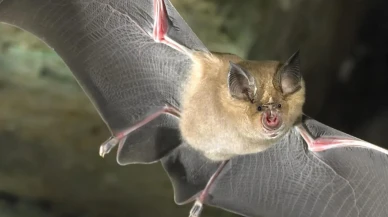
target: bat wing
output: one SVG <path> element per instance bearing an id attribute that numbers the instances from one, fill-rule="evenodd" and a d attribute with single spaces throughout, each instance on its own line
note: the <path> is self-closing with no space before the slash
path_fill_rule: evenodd
<path id="1" fill-rule="evenodd" d="M 335 148 L 318 152 L 313 152 L 308 149 L 307 144 L 296 129 L 293 129 L 277 144 L 265 152 L 243 156 L 231 159 L 212 187 L 206 204 L 246 216 L 275 217 L 285 216 L 290 217 L 317 217 L 321 216 L 340 217 L 382 217 L 388 216 L 388 158 L 386 154 L 372 148 L 358 147 Z M 211 175 L 218 166 L 201 157 L 186 145 L 182 145 L 161 161 L 174 186 L 175 199 L 178 204 L 191 202 L 194 198 L 205 186 Z M 314 137 L 329 136 L 339 136 L 353 139 L 353 137 L 306 117 L 303 124 Z"/>
<path id="2" fill-rule="evenodd" d="M 89 97 L 114 135 L 135 125 L 154 113 L 162 110 L 165 105 L 169 105 L 180 108 L 180 94 L 188 72 L 191 66 L 190 58 L 165 44 L 155 42 L 152 37 L 155 21 L 154 0 L 4 0 L 0 4 L 0 21 L 19 27 L 36 35 L 56 51 L 66 63 L 83 89 Z M 137 129 L 120 142 L 117 159 L 120 164 L 154 162 L 180 144 L 180 136 L 178 130 L 178 120 L 172 115 L 162 114 L 144 126 Z M 188 49 L 206 51 L 207 49 L 192 31 L 168 0 L 164 0 L 164 5 L 170 22 L 168 36 Z"/>

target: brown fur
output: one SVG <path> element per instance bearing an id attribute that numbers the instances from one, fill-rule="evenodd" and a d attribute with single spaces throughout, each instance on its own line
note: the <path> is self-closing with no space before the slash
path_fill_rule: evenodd
<path id="1" fill-rule="evenodd" d="M 237 56 L 229 54 L 214 54 L 194 53 L 193 58 L 194 64 L 184 91 L 180 127 L 183 139 L 190 145 L 197 150 L 201 151 L 207 157 L 212 160 L 217 161 L 226 160 L 234 156 L 253 153 L 262 151 L 266 149 L 288 131 L 302 114 L 302 108 L 305 98 L 305 92 L 304 83 L 302 80 L 302 88 L 296 92 L 288 96 L 284 97 L 280 90 L 276 89 L 272 83 L 274 74 L 282 64 L 276 61 L 250 61 L 244 60 Z M 228 73 L 229 69 L 229 60 L 240 65 L 253 74 L 258 85 L 258 93 L 254 103 L 235 99 L 230 96 L 227 84 Z M 283 120 L 283 125 L 280 130 L 280 135 L 274 138 L 268 137 L 263 130 L 261 119 L 262 112 L 257 111 L 258 105 L 269 102 L 272 96 L 273 102 L 282 104 L 281 113 Z"/>

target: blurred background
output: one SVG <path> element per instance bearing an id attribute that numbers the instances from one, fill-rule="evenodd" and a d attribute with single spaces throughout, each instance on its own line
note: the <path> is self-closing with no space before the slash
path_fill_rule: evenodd
<path id="1" fill-rule="evenodd" d="M 114 217 L 187 216 L 191 205 L 178 206 L 174 203 L 171 185 L 160 164 L 148 165 L 119 166 L 115 160 L 115 154 L 110 154 L 104 160 L 98 156 L 99 145 L 108 138 L 110 134 L 94 108 L 73 78 L 69 70 L 56 53 L 32 35 L 16 28 L 0 23 L 0 217 Z M 212 50 L 234 53 L 249 59 L 268 59 L 285 60 L 298 49 L 301 49 L 301 64 L 307 88 L 306 114 L 328 125 L 383 147 L 387 148 L 388 104 L 386 100 L 388 80 L 388 1 L 381 0 L 171 0 L 177 9 L 203 42 Z M 207 207 L 203 216 L 234 216 L 220 210 Z"/>

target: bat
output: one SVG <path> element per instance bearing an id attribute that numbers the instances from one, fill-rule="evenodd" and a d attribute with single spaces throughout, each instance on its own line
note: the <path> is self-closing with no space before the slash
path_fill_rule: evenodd
<path id="1" fill-rule="evenodd" d="M 189 215 L 199 216 L 205 204 L 245 216 L 297 216 L 301 217 L 318 216 L 388 216 L 388 208 L 386 204 L 388 176 L 387 150 L 329 127 L 303 114 L 302 109 L 305 89 L 299 66 L 299 51 L 283 63 L 276 61 L 248 61 L 231 54 L 222 54 L 209 51 L 197 37 L 168 0 L 0 0 L 0 21 L 21 28 L 34 34 L 55 50 L 71 70 L 75 78 L 88 96 L 113 135 L 100 146 L 100 155 L 105 156 L 117 145 L 117 161 L 119 165 L 161 163 L 170 179 L 174 190 L 175 203 L 180 204 L 195 202 Z"/>

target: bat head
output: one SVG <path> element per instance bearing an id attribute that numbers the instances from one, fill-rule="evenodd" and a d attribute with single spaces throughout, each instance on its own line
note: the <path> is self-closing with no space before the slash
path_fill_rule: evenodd
<path id="1" fill-rule="evenodd" d="M 246 136 L 252 138 L 260 138 L 265 140 L 278 138 L 290 129 L 290 128 L 302 114 L 302 109 L 304 102 L 304 84 L 300 70 L 299 55 L 299 51 L 295 53 L 284 63 L 273 61 L 242 61 L 238 63 L 229 62 L 229 69 L 227 86 L 235 108 L 237 120 L 240 124 L 239 130 Z"/>

